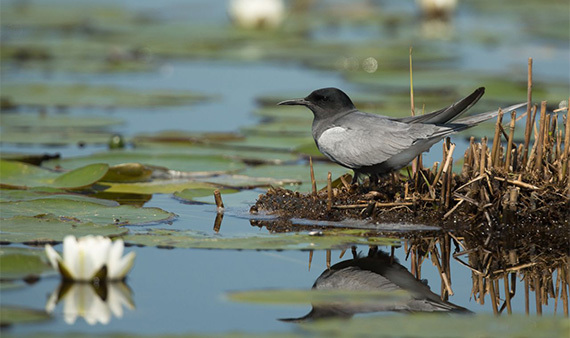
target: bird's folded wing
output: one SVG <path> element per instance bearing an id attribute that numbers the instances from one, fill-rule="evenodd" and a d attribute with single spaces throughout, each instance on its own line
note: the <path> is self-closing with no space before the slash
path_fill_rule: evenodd
<path id="1" fill-rule="evenodd" d="M 429 139 L 454 131 L 450 128 L 428 124 L 407 124 L 368 114 L 362 113 L 356 117 L 353 115 L 335 122 L 335 126 L 324 131 L 320 136 L 317 143 L 320 151 L 338 163 L 350 168 L 357 168 L 379 164 L 408 149 L 417 141 Z"/>

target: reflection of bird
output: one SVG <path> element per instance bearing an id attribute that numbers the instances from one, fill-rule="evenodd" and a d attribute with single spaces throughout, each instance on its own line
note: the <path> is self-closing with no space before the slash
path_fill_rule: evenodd
<path id="1" fill-rule="evenodd" d="M 481 122 L 496 116 L 498 111 L 489 112 L 467 117 L 448 123 L 476 103 L 484 93 L 484 88 L 479 88 L 470 95 L 446 108 L 428 114 L 411 117 L 393 118 L 362 112 L 356 109 L 350 98 L 342 91 L 336 88 L 324 88 L 313 91 L 307 98 L 282 101 L 278 105 L 303 105 L 310 109 L 314 115 L 312 134 L 319 150 L 331 160 L 343 166 L 354 170 L 353 184 L 360 174 L 371 175 L 371 183 L 376 183 L 379 176 L 404 167 L 417 156 L 448 135 L 474 126 Z M 525 104 L 508 107 L 503 110 L 513 110 Z"/>
<path id="2" fill-rule="evenodd" d="M 440 296 L 432 292 L 429 287 L 417 279 L 404 267 L 391 259 L 385 252 L 377 251 L 367 257 L 357 258 L 340 262 L 332 266 L 329 270 L 325 270 L 317 279 L 312 288 L 316 290 L 337 290 L 384 291 L 389 292 L 403 290 L 409 294 L 409 298 L 401 302 L 391 303 L 365 304 L 338 303 L 322 305 L 314 305 L 311 311 L 303 317 L 299 318 L 281 319 L 285 321 L 299 321 L 331 317 L 348 318 L 358 313 L 364 313 L 386 311 L 409 312 L 443 312 L 470 313 L 471 311 L 451 303 L 441 300 Z"/>

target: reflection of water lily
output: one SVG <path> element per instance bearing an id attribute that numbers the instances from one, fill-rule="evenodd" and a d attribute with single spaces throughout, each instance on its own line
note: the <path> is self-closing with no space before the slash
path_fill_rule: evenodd
<path id="1" fill-rule="evenodd" d="M 63 243 L 63 258 L 49 245 L 45 246 L 46 253 L 51 265 L 55 268 L 59 270 L 62 276 L 66 280 L 79 281 L 91 281 L 95 279 L 112 281 L 119 280 L 123 280 L 134 264 L 135 252 L 131 252 L 123 257 L 124 244 L 122 240 L 117 240 L 113 243 L 108 237 L 96 236 L 88 236 L 77 239 L 73 236 L 65 236 Z"/>
<path id="2" fill-rule="evenodd" d="M 113 315 L 118 318 L 121 318 L 123 314 L 123 305 L 132 310 L 135 308 L 132 299 L 130 289 L 123 282 L 115 283 L 103 283 L 96 286 L 92 284 L 80 283 L 82 284 L 63 282 L 58 289 L 52 293 L 46 305 L 46 311 L 51 314 L 58 303 L 64 299 L 64 321 L 69 324 L 73 324 L 78 317 L 83 317 L 88 324 L 93 325 L 98 323 L 105 324 L 109 323 Z"/>

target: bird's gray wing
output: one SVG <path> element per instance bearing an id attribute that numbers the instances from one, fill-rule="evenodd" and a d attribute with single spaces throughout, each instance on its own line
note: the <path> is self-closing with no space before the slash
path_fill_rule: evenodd
<path id="1" fill-rule="evenodd" d="M 375 115 L 359 112 L 355 112 L 334 121 L 334 126 L 322 132 L 317 141 L 317 145 L 320 151 L 334 161 L 348 168 L 359 168 L 379 164 L 399 154 L 408 150 L 416 143 L 442 137 L 453 132 L 453 128 L 428 124 L 413 124 L 403 123 Z"/>

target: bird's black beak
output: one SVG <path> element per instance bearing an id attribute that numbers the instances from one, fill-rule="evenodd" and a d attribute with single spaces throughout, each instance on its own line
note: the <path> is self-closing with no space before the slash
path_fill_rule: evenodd
<path id="1" fill-rule="evenodd" d="M 298 105 L 307 106 L 309 103 L 310 102 L 304 99 L 293 99 L 291 100 L 287 100 L 277 103 L 277 105 Z"/>

